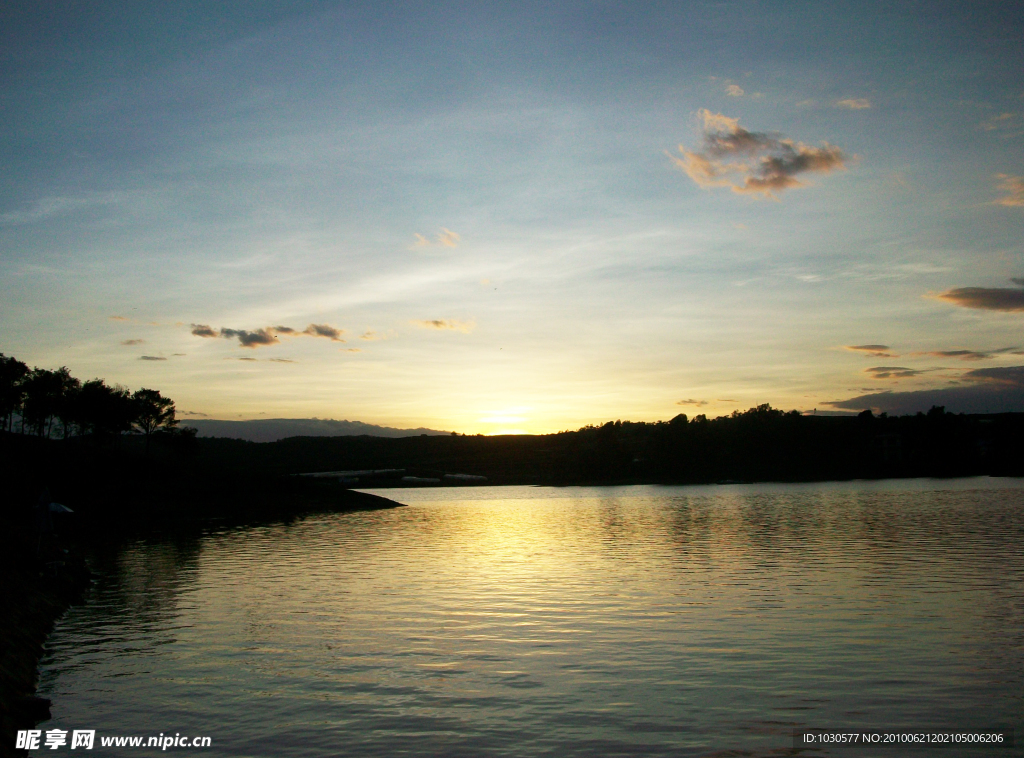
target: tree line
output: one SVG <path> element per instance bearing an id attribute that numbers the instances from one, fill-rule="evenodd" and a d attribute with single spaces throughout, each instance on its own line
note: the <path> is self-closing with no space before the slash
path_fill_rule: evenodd
<path id="1" fill-rule="evenodd" d="M 438 478 L 447 472 L 486 475 L 489 484 L 546 484 L 705 483 L 737 481 L 809 481 L 918 476 L 1024 475 L 1024 413 L 960 415 L 936 406 L 926 413 L 897 417 L 865 412 L 855 416 L 810 416 L 762 405 L 716 418 L 677 416 L 669 421 L 647 422 L 617 421 L 554 434 L 497 436 L 439 435 L 387 438 L 363 436 L 295 437 L 264 444 L 216 438 L 201 439 L 203 464 L 212 470 L 245 472 L 250 477 L 320 471 L 403 469 L 395 483 L 404 475 Z M 370 481 L 361 476 L 359 486 L 377 486 Z"/>
<path id="2" fill-rule="evenodd" d="M 67 366 L 53 370 L 29 367 L 15 358 L 0 353 L 0 429 L 47 438 L 90 437 L 99 444 L 119 439 L 122 434 L 132 432 L 145 435 L 147 452 L 150 439 L 154 433 L 187 433 L 178 429 L 174 402 L 156 390 L 143 388 L 133 392 L 118 384 L 110 385 L 98 378 L 83 382 L 72 376 Z"/>

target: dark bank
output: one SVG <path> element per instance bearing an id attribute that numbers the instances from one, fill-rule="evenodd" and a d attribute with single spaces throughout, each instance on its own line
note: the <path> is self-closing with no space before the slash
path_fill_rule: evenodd
<path id="1" fill-rule="evenodd" d="M 176 437 L 160 436 L 148 447 L 142 438 L 126 438 L 113 444 L 86 437 L 63 440 L 0 432 L 0 468 L 5 484 L 0 535 L 0 683 L 0 755 L 24 755 L 14 749 L 16 732 L 49 718 L 48 702 L 34 696 L 38 661 L 53 624 L 71 604 L 84 602 L 91 581 L 86 559 L 86 546 L 111 545 L 142 534 L 194 534 L 210 527 L 289 520 L 313 511 L 343 511 L 395 507 L 399 504 L 374 495 L 333 487 L 329 483 L 277 476 L 241 477 L 215 467 L 199 465 L 196 451 Z M 39 528 L 40 500 L 63 504 L 71 513 L 52 512 L 48 528 Z"/>

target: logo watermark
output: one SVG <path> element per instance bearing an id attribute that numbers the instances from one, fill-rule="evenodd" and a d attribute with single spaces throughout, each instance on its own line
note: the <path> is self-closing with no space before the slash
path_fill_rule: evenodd
<path id="1" fill-rule="evenodd" d="M 208 748 L 212 746 L 212 739 L 208 736 L 188 736 L 177 733 L 173 735 L 161 733 L 157 736 L 128 736 L 100 735 L 97 740 L 96 730 L 67 730 L 55 728 L 46 730 L 18 730 L 16 740 L 16 748 L 26 750 L 57 750 L 61 748 L 92 750 L 98 742 L 100 747 L 145 748 L 154 748 L 165 751 L 169 748 Z"/>

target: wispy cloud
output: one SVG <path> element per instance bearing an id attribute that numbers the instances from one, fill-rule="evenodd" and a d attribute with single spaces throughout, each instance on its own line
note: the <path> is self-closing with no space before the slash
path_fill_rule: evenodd
<path id="1" fill-rule="evenodd" d="M 139 360 L 146 361 L 165 361 L 168 359 L 165 357 L 151 356 L 147 355 L 139 356 Z"/>
<path id="2" fill-rule="evenodd" d="M 726 88 L 726 95 L 734 97 L 741 97 L 746 93 L 739 85 L 733 84 L 729 84 Z"/>
<path id="3" fill-rule="evenodd" d="M 146 341 L 142 339 L 129 339 L 121 342 L 120 344 L 126 346 L 133 346 L 142 344 Z"/>
<path id="4" fill-rule="evenodd" d="M 126 317 L 115 315 L 113 316 L 108 316 L 109 320 L 125 322 L 130 321 L 130 319 Z"/>
<path id="5" fill-rule="evenodd" d="M 972 287 L 954 288 L 934 296 L 938 299 L 963 307 L 977 309 L 1016 312 L 1024 311 L 1024 279 L 1016 278 L 1010 280 L 1019 288 L 992 288 Z"/>
<path id="6" fill-rule="evenodd" d="M 1019 207 L 1024 206 L 1024 177 L 1005 174 L 996 174 L 996 178 L 1000 180 L 996 188 L 1009 193 L 993 202 L 997 204 L 1009 207 Z"/>
<path id="7" fill-rule="evenodd" d="M 427 239 L 424 235 L 417 233 L 414 234 L 415 240 L 410 249 L 432 246 L 452 247 L 453 248 L 457 246 L 461 240 L 461 236 L 457 233 L 446 228 L 442 227 L 441 231 L 436 235 L 433 241 Z"/>
<path id="8" fill-rule="evenodd" d="M 370 330 L 362 334 L 359 338 L 363 340 L 370 341 L 374 341 L 386 339 L 386 337 L 374 331 Z"/>
<path id="9" fill-rule="evenodd" d="M 416 326 L 429 329 L 446 330 L 450 330 L 468 333 L 472 331 L 475 326 L 473 322 L 464 322 L 456 320 L 433 319 L 431 320 L 416 320 L 411 323 Z"/>
<path id="10" fill-rule="evenodd" d="M 31 207 L 0 214 L 0 225 L 15 225 L 30 224 L 91 206 L 99 206 L 117 202 L 117 197 L 113 195 L 97 195 L 81 197 L 49 197 L 38 200 Z"/>
<path id="11" fill-rule="evenodd" d="M 881 366 L 864 369 L 869 375 L 874 379 L 891 379 L 910 378 L 919 375 L 924 372 L 912 368 L 893 366 Z"/>
<path id="12" fill-rule="evenodd" d="M 287 363 L 297 363 L 296 360 L 283 358 L 274 358 L 260 359 L 249 356 L 233 356 L 227 359 L 249 362 L 264 362 Z"/>
<path id="13" fill-rule="evenodd" d="M 848 99 L 843 99 L 836 102 L 836 107 L 854 110 L 869 109 L 873 107 L 869 99 L 865 98 L 850 98 Z"/>
<path id="14" fill-rule="evenodd" d="M 778 199 L 778 194 L 787 189 L 805 186 L 796 176 L 803 173 L 827 173 L 837 169 L 844 169 L 846 157 L 840 149 L 826 142 L 819 148 L 787 139 L 775 134 L 750 132 L 739 125 L 739 120 L 703 109 L 697 113 L 703 122 L 703 148 L 699 151 L 690 151 L 680 144 L 681 157 L 668 154 L 672 161 L 702 188 L 728 187 L 737 193 L 760 195 L 772 199 Z"/>
<path id="15" fill-rule="evenodd" d="M 708 405 L 708 400 L 686 399 L 676 401 L 676 405 L 687 406 L 695 406 L 700 407 Z"/>
<path id="16" fill-rule="evenodd" d="M 877 357 L 892 358 L 899 357 L 899 355 L 891 352 L 891 348 L 887 345 L 875 344 L 869 344 L 865 345 L 850 345 L 844 346 L 844 349 L 864 354 L 867 357 Z"/>
<path id="17" fill-rule="evenodd" d="M 988 131 L 1001 131 L 1012 130 L 1019 124 L 1015 114 L 1011 112 L 1004 112 L 997 115 L 993 115 L 978 125 L 981 130 Z"/>
<path id="18" fill-rule="evenodd" d="M 963 349 L 939 351 L 931 351 L 912 353 L 916 356 L 925 356 L 945 358 L 953 358 L 968 361 L 988 360 L 993 358 L 996 354 L 1012 352 L 1015 348 L 1008 348 L 1006 349 L 989 352 L 985 352 Z"/>

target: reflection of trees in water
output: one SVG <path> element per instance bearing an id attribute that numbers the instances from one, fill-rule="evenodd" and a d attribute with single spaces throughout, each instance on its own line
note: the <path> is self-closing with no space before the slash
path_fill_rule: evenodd
<path id="1" fill-rule="evenodd" d="M 975 654 L 981 667 L 1010 670 L 1019 678 L 1024 637 L 1024 495 L 1020 489 L 911 491 L 825 490 L 798 492 L 724 492 L 719 495 L 680 495 L 672 500 L 670 535 L 677 551 L 676 566 L 682 575 L 713 577 L 719 588 L 773 595 L 791 593 L 790 605 L 796 609 L 814 603 L 839 615 L 908 630 L 918 623 L 961 647 L 964 655 Z"/>
<path id="2" fill-rule="evenodd" d="M 175 641 L 178 624 L 172 620 L 179 614 L 181 594 L 193 584 L 201 542 L 196 537 L 175 540 L 139 540 L 128 543 L 95 545 L 90 557 L 94 580 L 86 605 L 73 607 L 58 624 L 56 631 L 48 643 L 41 684 L 44 690 L 63 674 L 77 669 L 98 666 L 102 676 L 119 676 L 128 673 L 146 673 L 151 669 L 153 657 L 163 655 L 167 644 Z"/>
<path id="3" fill-rule="evenodd" d="M 179 595 L 195 578 L 202 540 L 195 535 L 172 540 L 139 540 L 128 543 L 114 550 L 97 551 L 91 559 L 97 575 L 96 599 L 106 614 L 115 617 L 128 616 L 136 623 L 146 623 L 176 613 Z"/>
<path id="4" fill-rule="evenodd" d="M 849 558 L 883 567 L 921 562 L 926 557 L 978 561 L 992 566 L 1001 564 L 1007 551 L 1013 551 L 1024 533 L 1024 490 L 992 490 L 917 492 L 825 491 L 796 493 L 724 493 L 720 495 L 680 495 L 673 498 L 670 523 L 675 544 L 705 550 L 713 546 L 721 553 L 756 560 L 786 556 L 798 561 Z"/>

